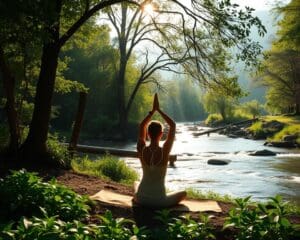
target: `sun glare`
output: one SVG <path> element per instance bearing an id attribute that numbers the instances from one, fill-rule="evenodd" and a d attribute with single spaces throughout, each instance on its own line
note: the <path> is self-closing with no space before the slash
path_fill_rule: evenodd
<path id="1" fill-rule="evenodd" d="M 155 10 L 153 5 L 149 3 L 149 4 L 144 5 L 143 10 L 144 11 L 148 14 L 151 15 L 153 14 Z"/>

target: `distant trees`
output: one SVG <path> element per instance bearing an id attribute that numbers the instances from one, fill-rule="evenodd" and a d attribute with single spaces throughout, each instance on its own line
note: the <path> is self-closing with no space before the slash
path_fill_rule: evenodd
<path id="1" fill-rule="evenodd" d="M 164 110 L 170 114 L 176 121 L 199 121 L 204 119 L 207 115 L 204 109 L 201 98 L 202 92 L 199 85 L 190 79 L 185 76 L 181 76 L 181 77 L 174 80 L 170 80 L 171 84 L 166 81 L 165 86 L 166 91 L 162 92 L 159 97 L 160 97 L 160 101 L 162 106 Z"/>
<path id="2" fill-rule="evenodd" d="M 240 106 L 240 108 L 244 114 L 249 115 L 251 115 L 253 119 L 261 115 L 262 109 L 263 109 L 260 103 L 256 100 L 250 100 L 252 101 L 246 102 Z"/>
<path id="3" fill-rule="evenodd" d="M 275 113 L 293 112 L 296 114 L 300 114 L 300 2 L 297 0 L 293 0 L 285 6 L 276 8 L 283 16 L 283 17 L 278 23 L 279 28 L 276 40 L 274 41 L 270 50 L 266 52 L 268 59 L 264 60 L 260 69 L 257 80 L 263 85 L 268 88 L 266 96 L 266 107 L 270 112 Z"/>
<path id="4" fill-rule="evenodd" d="M 234 98 L 221 94 L 217 92 L 210 91 L 205 94 L 203 98 L 203 102 L 205 110 L 209 113 L 217 113 L 221 115 L 222 119 L 222 121 L 226 121 L 228 117 L 232 116 L 232 115 L 234 108 Z"/>

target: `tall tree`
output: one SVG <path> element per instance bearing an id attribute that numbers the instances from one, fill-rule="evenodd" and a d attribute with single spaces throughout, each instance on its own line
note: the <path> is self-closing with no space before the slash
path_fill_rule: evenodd
<path id="1" fill-rule="evenodd" d="M 107 11 L 108 16 L 117 33 L 120 54 L 118 80 L 118 87 L 120 123 L 121 129 L 125 129 L 128 114 L 133 99 L 141 84 L 149 82 L 154 72 L 158 70 L 169 70 L 185 72 L 191 75 L 203 85 L 210 86 L 210 82 L 215 82 L 220 85 L 224 83 L 218 80 L 223 73 L 229 71 L 227 66 L 228 54 L 225 54 L 224 48 L 235 45 L 243 51 L 239 57 L 248 62 L 253 61 L 259 50 L 257 43 L 253 43 L 246 38 L 249 34 L 249 25 L 256 25 L 262 35 L 265 30 L 258 19 L 251 16 L 253 9 L 247 8 L 245 12 L 237 10 L 237 5 L 233 5 L 228 1 L 213 1 L 191 1 L 191 7 L 187 4 L 182 4 L 178 1 L 145 1 L 140 9 L 131 9 L 127 4 L 123 3 L 119 6 Z M 144 54 L 145 58 L 140 77 L 136 80 L 136 84 L 126 104 L 124 91 L 125 87 L 126 64 L 134 50 L 139 43 L 144 43 L 143 48 L 151 47 L 153 61 L 149 65 L 148 51 Z M 224 86 L 230 91 L 231 82 Z M 182 65 L 182 69 L 173 67 L 178 64 Z M 227 80 L 236 81 L 234 77 Z M 152 49 L 157 47 L 156 54 Z M 152 8 L 152 13 L 148 13 L 150 8 Z"/>
<path id="2" fill-rule="evenodd" d="M 281 112 L 289 112 L 293 111 L 297 114 L 300 114 L 300 23 L 300 2 L 296 0 L 294 0 L 282 7 L 278 7 L 277 10 L 282 14 L 282 18 L 278 23 L 278 27 L 277 37 L 272 44 L 272 48 L 267 52 L 268 58 L 264 60 L 259 70 L 257 80 L 268 88 L 266 97 L 267 101 L 266 103 L 267 107 L 273 111 Z"/>
<path id="3" fill-rule="evenodd" d="M 118 0 L 102 1 L 80 1 L 79 4 L 75 4 L 71 1 L 66 1 L 57 0 L 53 1 L 47 1 L 37 2 L 35 7 L 41 10 L 44 15 L 39 18 L 43 32 L 46 36 L 43 40 L 40 73 L 36 89 L 35 104 L 32 119 L 28 136 L 22 147 L 23 155 L 36 157 L 47 153 L 47 147 L 46 143 L 49 125 L 52 99 L 58 62 L 59 52 L 64 45 L 85 22 L 98 11 L 108 6 L 122 1 Z M 18 4 L 23 4 L 21 0 Z"/>

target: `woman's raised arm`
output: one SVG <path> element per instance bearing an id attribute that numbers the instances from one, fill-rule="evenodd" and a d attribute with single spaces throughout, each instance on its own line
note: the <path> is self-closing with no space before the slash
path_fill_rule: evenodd
<path id="1" fill-rule="evenodd" d="M 175 138 L 176 128 L 176 123 L 165 113 L 160 109 L 156 110 L 158 111 L 167 123 L 169 125 L 169 129 L 168 133 L 167 138 L 163 146 L 164 154 L 169 154 L 172 148 L 173 143 Z"/>

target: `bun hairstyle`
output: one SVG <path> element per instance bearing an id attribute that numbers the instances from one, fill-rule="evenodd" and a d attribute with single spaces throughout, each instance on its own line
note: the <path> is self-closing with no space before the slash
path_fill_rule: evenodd
<path id="1" fill-rule="evenodd" d="M 148 134 L 151 140 L 152 139 L 156 139 L 162 132 L 162 128 L 163 130 L 162 124 L 158 121 L 151 121 L 148 126 Z"/>

